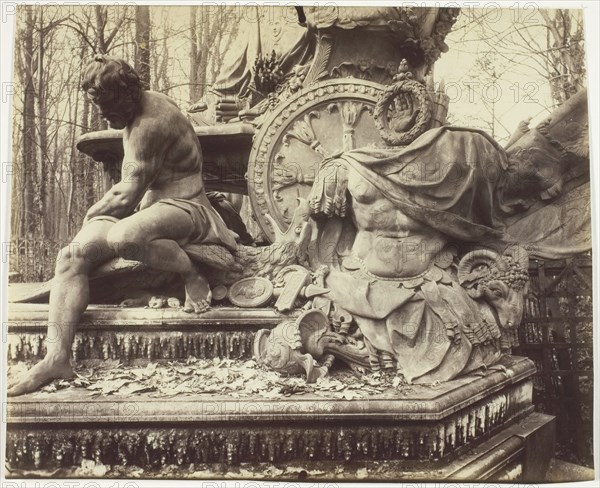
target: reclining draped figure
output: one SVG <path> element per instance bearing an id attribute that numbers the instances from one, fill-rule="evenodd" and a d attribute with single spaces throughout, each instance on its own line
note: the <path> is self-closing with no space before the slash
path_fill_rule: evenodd
<path id="1" fill-rule="evenodd" d="M 315 363 L 307 367 L 306 352 L 318 358 L 333 354 L 364 370 L 388 369 L 402 374 L 407 382 L 426 383 L 450 380 L 462 374 L 492 365 L 515 346 L 528 286 L 528 258 L 556 259 L 573 256 L 591 248 L 588 144 L 587 139 L 587 97 L 584 90 L 573 97 L 535 129 L 524 122 L 504 148 L 482 131 L 448 126 L 429 128 L 416 109 L 393 122 L 380 102 L 374 111 L 383 139 L 400 147 L 354 149 L 323 160 L 308 198 L 311 217 L 317 222 L 317 237 L 312 243 L 312 268 L 328 267 L 323 284 L 330 291 L 313 306 L 333 316 L 334 332 L 314 333 L 317 324 L 299 320 L 294 325 L 305 339 L 302 346 L 295 344 L 296 356 L 290 353 L 284 330 L 270 335 L 275 339 L 258 345 L 256 353 L 260 360 L 278 370 L 291 372 L 305 369 L 310 381 L 327 372 Z M 416 82 L 401 74 L 397 84 L 388 88 L 382 98 L 406 97 L 402 87 Z M 340 334 L 334 316 L 351 317 L 353 323 Z"/>

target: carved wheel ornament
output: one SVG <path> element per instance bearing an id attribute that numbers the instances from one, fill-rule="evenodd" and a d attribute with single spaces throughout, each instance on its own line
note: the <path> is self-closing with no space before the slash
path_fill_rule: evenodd
<path id="1" fill-rule="evenodd" d="M 425 87 L 421 82 L 411 79 L 411 73 L 403 73 L 395 84 L 387 86 L 376 106 L 373 113 L 376 126 L 385 142 L 390 145 L 397 146 L 408 145 L 430 128 L 433 110 L 432 103 Z M 392 107 L 396 108 L 399 106 L 412 107 L 415 122 L 405 130 L 398 130 L 390 127 L 396 118 L 390 111 Z"/>
<path id="2" fill-rule="evenodd" d="M 272 242 L 275 236 L 271 223 L 265 215 L 270 215 L 282 231 L 288 228 L 299 198 L 306 198 L 314 181 L 319 164 L 323 159 L 352 149 L 375 144 L 384 145 L 372 115 L 373 110 L 383 91 L 383 86 L 377 83 L 356 79 L 337 79 L 314 84 L 282 102 L 268 114 L 255 138 L 249 160 L 247 175 L 250 199 L 258 224 Z"/>

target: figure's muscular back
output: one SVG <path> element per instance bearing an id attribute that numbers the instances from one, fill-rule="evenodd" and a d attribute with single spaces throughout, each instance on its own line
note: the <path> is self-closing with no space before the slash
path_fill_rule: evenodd
<path id="1" fill-rule="evenodd" d="M 348 190 L 352 198 L 352 213 L 357 232 L 353 247 L 353 254 L 363 260 L 368 271 L 379 276 L 388 277 L 407 277 L 414 276 L 426 270 L 435 256 L 440 252 L 447 241 L 446 237 L 436 230 L 405 215 L 374 186 L 349 167 L 348 172 Z"/>
<path id="2" fill-rule="evenodd" d="M 181 112 L 173 100 L 160 93 L 145 91 L 142 95 L 139 111 L 133 120 L 123 131 L 124 156 L 122 170 L 122 178 L 126 178 L 128 173 L 137 165 L 146 165 L 151 166 L 150 162 L 157 163 L 159 168 L 140 204 L 140 208 L 144 208 L 163 198 L 181 198 L 197 200 L 207 204 L 202 177 L 202 154 L 199 142 L 192 125 Z"/>

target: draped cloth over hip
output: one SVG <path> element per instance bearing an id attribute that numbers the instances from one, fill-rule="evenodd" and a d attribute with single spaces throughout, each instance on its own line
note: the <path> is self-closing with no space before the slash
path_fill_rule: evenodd
<path id="1" fill-rule="evenodd" d="M 393 280 L 381 281 L 361 270 L 349 270 L 342 266 L 341 270 L 332 270 L 327 277 L 326 284 L 330 291 L 329 297 L 338 305 L 352 314 L 363 335 L 373 349 L 389 353 L 396 359 L 398 371 L 409 381 L 424 383 L 449 380 L 461 373 L 492 364 L 499 358 L 493 343 L 501 336 L 497 325 L 481 321 L 475 305 L 463 289 L 448 276 L 446 272 L 434 266 L 420 278 L 421 283 L 415 287 L 415 280 Z"/>
<path id="2" fill-rule="evenodd" d="M 188 242 L 180 244 L 185 248 L 185 244 L 214 244 L 221 245 L 232 251 L 237 250 L 236 234 L 228 228 L 224 221 L 213 207 L 209 205 L 204 205 L 195 201 L 177 198 L 166 198 L 158 201 L 155 205 L 171 205 L 186 211 L 190 216 L 193 222 L 193 228 L 188 238 Z"/>
<path id="3" fill-rule="evenodd" d="M 233 252 L 237 249 L 236 237 L 238 237 L 236 233 L 230 230 L 217 212 L 212 206 L 203 204 L 195 201 L 179 198 L 164 198 L 145 208 L 150 209 L 156 209 L 163 205 L 173 206 L 184 211 L 190 216 L 192 223 L 187 237 L 178 241 L 179 245 L 185 250 L 186 246 L 192 244 L 212 244 L 222 246 Z M 117 222 L 122 219 L 105 215 L 100 215 L 90 219 L 88 223 L 95 221 L 106 221 Z"/>
<path id="4" fill-rule="evenodd" d="M 348 187 L 348 172 L 358 174 L 372 185 L 403 214 L 446 235 L 451 244 L 465 243 L 476 246 L 502 247 L 510 243 L 517 243 L 545 257 L 560 256 L 587 248 L 585 228 L 589 226 L 589 210 L 571 214 L 565 226 L 565 214 L 551 205 L 536 211 L 543 219 L 536 223 L 534 218 L 518 219 L 532 209 L 506 204 L 504 195 L 514 195 L 515 186 L 508 187 L 510 170 L 515 164 L 501 147 L 484 132 L 461 128 L 441 127 L 426 132 L 407 147 L 355 149 L 323 161 L 309 196 L 309 208 L 319 222 L 322 247 L 338 251 L 344 247 L 344 232 L 340 220 L 352 206 L 346 202 L 353 189 Z M 492 324 L 478 308 L 477 304 L 458 283 L 457 277 L 439 269 L 432 263 L 424 277 L 405 277 L 394 280 L 374 276 L 364 267 L 346 266 L 345 261 L 332 260 L 323 264 L 333 264 L 326 282 L 332 301 L 352 314 L 367 342 L 374 350 L 391 354 L 407 380 L 421 382 L 444 381 L 483 365 L 493 364 L 498 358 L 502 336 L 495 319 Z M 586 197 L 584 185 L 583 190 L 569 201 L 579 202 Z"/>

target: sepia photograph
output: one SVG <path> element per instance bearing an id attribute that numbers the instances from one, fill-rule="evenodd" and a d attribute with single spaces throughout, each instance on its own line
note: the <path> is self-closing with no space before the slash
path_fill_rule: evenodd
<path id="1" fill-rule="evenodd" d="M 597 221 L 598 115 L 598 45 L 600 5 L 594 2 L 397 2 L 34 2 L 2 1 L 2 145 L 2 371 L 1 488 L 192 486 L 338 487 L 345 483 L 445 483 L 546 484 L 574 482 L 593 487 L 598 480 L 594 308 L 592 215 Z"/>

